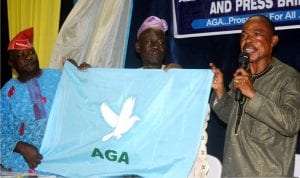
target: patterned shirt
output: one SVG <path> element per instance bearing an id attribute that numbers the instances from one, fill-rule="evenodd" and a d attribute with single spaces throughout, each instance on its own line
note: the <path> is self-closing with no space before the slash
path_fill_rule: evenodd
<path id="1" fill-rule="evenodd" d="M 61 75 L 61 71 L 54 69 L 44 69 L 41 75 L 28 81 L 23 83 L 16 79 L 10 79 L 1 90 L 0 136 L 1 140 L 1 162 L 5 167 L 10 169 L 15 172 L 28 172 L 29 168 L 22 155 L 13 151 L 18 141 L 22 141 L 33 145 L 39 149 L 41 145 L 49 114 L 59 80 Z"/>

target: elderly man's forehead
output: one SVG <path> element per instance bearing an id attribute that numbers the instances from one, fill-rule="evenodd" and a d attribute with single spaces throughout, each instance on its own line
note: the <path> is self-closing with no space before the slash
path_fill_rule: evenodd
<path id="1" fill-rule="evenodd" d="M 243 29 L 248 26 L 249 26 L 249 24 L 257 23 L 261 23 L 259 24 L 260 28 L 264 28 L 261 26 L 263 23 L 264 27 L 265 27 L 273 34 L 275 34 L 275 29 L 273 24 L 272 21 L 270 21 L 267 17 L 259 16 L 252 16 L 254 17 L 250 17 L 246 22 L 243 27 Z"/>
<path id="2" fill-rule="evenodd" d="M 16 50 L 9 50 L 9 54 L 11 57 L 15 57 L 20 56 L 31 54 L 35 54 L 35 52 L 34 48 L 29 48 L 31 49 Z"/>
<path id="3" fill-rule="evenodd" d="M 147 36 L 151 34 L 156 34 L 163 37 L 165 36 L 165 32 L 162 30 L 158 28 L 149 28 L 145 30 L 140 34 L 139 39 Z"/>
<path id="4" fill-rule="evenodd" d="M 32 52 L 34 51 L 34 48 L 31 48 L 29 49 L 15 50 L 11 50 L 8 52 L 15 54 L 23 53 Z"/>

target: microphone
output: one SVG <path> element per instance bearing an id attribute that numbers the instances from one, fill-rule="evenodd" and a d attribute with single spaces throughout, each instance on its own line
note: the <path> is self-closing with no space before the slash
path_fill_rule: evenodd
<path id="1" fill-rule="evenodd" d="M 243 68 L 243 69 L 247 70 L 249 62 L 249 54 L 246 52 L 242 52 L 239 57 L 239 68 Z M 241 101 L 243 97 L 243 96 L 240 90 L 238 88 L 235 95 L 235 100 L 237 101 Z"/>

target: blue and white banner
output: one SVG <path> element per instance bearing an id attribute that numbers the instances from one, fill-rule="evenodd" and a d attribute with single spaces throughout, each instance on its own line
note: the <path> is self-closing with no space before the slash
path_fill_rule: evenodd
<path id="1" fill-rule="evenodd" d="M 300 28 L 300 0 L 173 0 L 173 11 L 174 33 L 175 38 L 180 38 L 200 36 L 205 36 L 223 34 L 241 33 L 241 28 L 248 17 L 257 14 L 261 14 L 270 18 L 274 23 L 277 30 L 286 29 L 291 29 Z"/>
<path id="2" fill-rule="evenodd" d="M 208 108 L 208 101 L 213 74 L 210 69 L 172 69 L 166 72 L 162 70 L 91 68 L 84 71 L 80 71 L 70 64 L 66 62 L 53 104 L 41 149 L 44 158 L 38 168 L 39 171 L 50 172 L 68 177 L 99 177 L 129 175 L 137 175 L 148 178 L 160 178 L 187 177 L 191 169 L 197 154 Z"/>

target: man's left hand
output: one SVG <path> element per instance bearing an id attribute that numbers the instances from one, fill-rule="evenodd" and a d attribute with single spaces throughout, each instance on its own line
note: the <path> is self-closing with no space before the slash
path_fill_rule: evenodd
<path id="1" fill-rule="evenodd" d="M 34 146 L 25 142 L 19 141 L 16 146 L 14 150 L 14 151 L 19 153 L 23 156 L 29 167 L 33 169 L 35 168 L 40 164 L 43 157 L 42 156 L 38 151 L 38 149 Z"/>
<path id="2" fill-rule="evenodd" d="M 163 70 L 166 71 L 167 71 L 172 68 L 182 68 L 182 66 L 178 64 L 174 63 L 171 63 L 169 64 L 165 66 L 164 66 Z"/>

